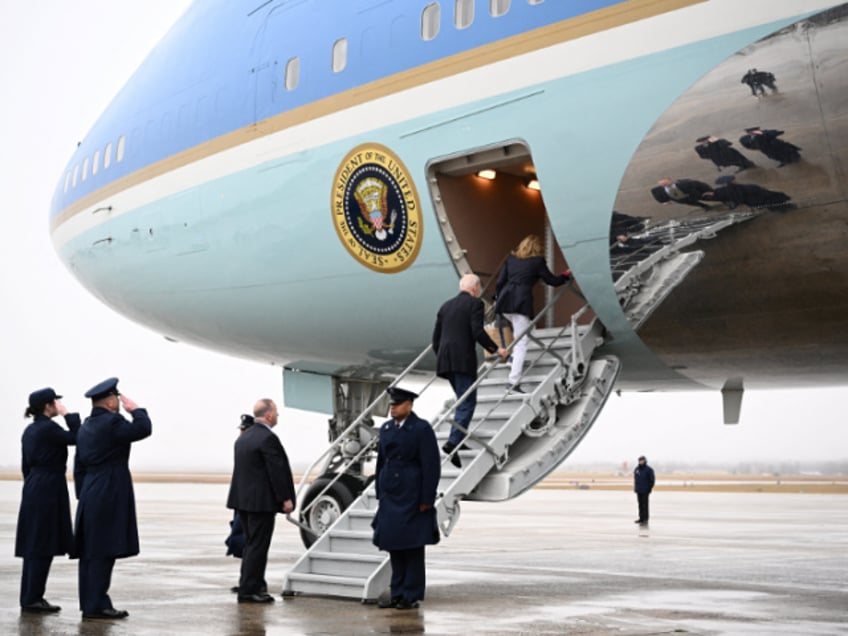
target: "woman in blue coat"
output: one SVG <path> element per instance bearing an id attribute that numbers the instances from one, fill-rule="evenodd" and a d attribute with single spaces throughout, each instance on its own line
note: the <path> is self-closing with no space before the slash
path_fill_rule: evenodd
<path id="1" fill-rule="evenodd" d="M 73 542 L 68 489 L 66 479 L 67 447 L 76 443 L 77 432 L 80 426 L 80 415 L 68 411 L 52 388 L 44 388 L 30 394 L 25 416 L 34 418 L 24 431 L 22 438 L 22 470 L 24 478 L 22 497 L 17 525 L 15 556 L 23 558 L 20 600 L 22 611 L 44 613 L 60 611 L 60 607 L 49 603 L 43 598 L 50 567 L 54 556 L 73 553 Z M 69 430 L 64 429 L 50 418 L 63 415 Z"/>
<path id="2" fill-rule="evenodd" d="M 439 534 L 436 511 L 434 507 L 440 475 L 440 455 L 435 435 L 429 423 L 412 413 L 412 404 L 417 394 L 393 386 L 389 391 L 391 401 L 390 414 L 392 418 L 381 426 L 375 481 L 379 506 L 373 522 L 374 531 L 373 542 L 379 548 L 390 553 L 392 571 L 390 600 L 378 603 L 381 608 L 413 609 L 425 596 L 425 545 L 439 543 Z"/>
<path id="3" fill-rule="evenodd" d="M 570 274 L 566 272 L 560 275 L 554 275 L 546 266 L 541 238 L 532 234 L 525 237 L 514 251 L 508 257 L 499 275 L 496 285 L 496 298 L 495 311 L 509 319 L 513 327 L 513 331 L 516 336 L 527 329 L 534 314 L 532 290 L 537 281 L 541 279 L 550 286 L 561 286 L 570 280 Z M 519 384 L 527 349 L 527 336 L 518 339 L 512 350 L 512 360 L 509 381 L 513 391 L 524 392 Z"/>

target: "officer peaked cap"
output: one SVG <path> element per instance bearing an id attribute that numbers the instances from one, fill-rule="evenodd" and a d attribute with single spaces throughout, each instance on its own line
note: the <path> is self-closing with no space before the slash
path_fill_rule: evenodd
<path id="1" fill-rule="evenodd" d="M 119 379 L 116 377 L 112 377 L 101 382 L 90 389 L 85 393 L 85 397 L 94 400 L 98 400 L 106 397 L 110 395 L 120 395 L 117 386 Z"/>
<path id="2" fill-rule="evenodd" d="M 709 140 L 709 135 L 705 135 L 696 139 L 696 142 L 700 143 L 701 142 L 705 142 Z"/>
<path id="3" fill-rule="evenodd" d="M 387 390 L 390 397 L 390 404 L 399 404 L 406 401 L 413 401 L 419 396 L 414 392 L 397 387 L 392 387 Z"/>
<path id="4" fill-rule="evenodd" d="M 30 408 L 36 409 L 48 404 L 57 399 L 61 399 L 63 397 L 57 394 L 52 388 L 49 387 L 40 389 L 29 394 L 29 404 Z"/>

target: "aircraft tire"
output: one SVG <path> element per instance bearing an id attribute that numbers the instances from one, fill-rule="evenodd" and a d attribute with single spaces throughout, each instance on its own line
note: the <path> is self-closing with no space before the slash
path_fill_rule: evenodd
<path id="1" fill-rule="evenodd" d="M 304 547 L 309 548 L 336 520 L 353 501 L 354 495 L 342 478 L 337 481 L 318 499 L 313 507 L 305 515 L 301 514 L 301 522 L 307 525 L 315 531 L 315 535 L 303 529 L 299 530 Z M 334 476 L 322 476 L 315 480 L 306 491 L 301 508 L 306 508 L 332 480 Z"/>

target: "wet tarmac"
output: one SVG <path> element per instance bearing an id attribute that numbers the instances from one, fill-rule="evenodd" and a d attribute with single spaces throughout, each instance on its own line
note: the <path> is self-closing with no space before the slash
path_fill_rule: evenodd
<path id="1" fill-rule="evenodd" d="M 0 634 L 78 634 L 104 636 L 182 634 L 272 635 L 283 634 L 552 634 L 633 635 L 654 634 L 827 635 L 848 634 L 848 496 L 811 494 L 654 492 L 651 527 L 643 529 L 633 523 L 636 502 L 632 492 L 590 490 L 534 490 L 514 501 L 498 504 L 467 502 L 453 535 L 428 551 L 428 594 L 418 611 L 385 610 L 353 601 L 302 597 L 284 600 L 277 594 L 285 572 L 302 550 L 297 531 L 279 516 L 267 576 L 278 600 L 271 606 L 239 605 L 228 589 L 236 582 L 239 562 L 224 555 L 229 515 L 224 508 L 225 484 L 136 484 L 142 555 L 117 562 L 110 592 L 116 607 L 130 611 L 126 621 L 82 621 L 76 605 L 76 563 L 65 558 L 55 560 L 48 584 L 47 599 L 64 607 L 58 615 L 20 615 L 17 600 L 21 560 L 12 558 L 20 482 L 0 481 L 0 539 L 6 547 L 0 558 Z"/>

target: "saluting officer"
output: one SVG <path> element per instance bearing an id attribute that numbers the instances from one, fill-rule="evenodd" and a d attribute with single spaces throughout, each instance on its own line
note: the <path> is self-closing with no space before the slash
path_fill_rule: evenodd
<path id="1" fill-rule="evenodd" d="M 390 599 L 378 602 L 379 608 L 414 609 L 425 596 L 425 545 L 439 543 L 439 533 L 436 511 L 434 507 L 440 475 L 440 455 L 435 435 L 429 423 L 416 415 L 412 410 L 414 399 L 419 397 L 413 392 L 392 386 L 389 390 L 391 419 L 381 425 L 375 483 L 379 506 L 372 524 L 374 528 L 373 542 L 379 549 L 389 551 L 392 571 Z"/>
<path id="2" fill-rule="evenodd" d="M 108 594 L 115 559 L 138 555 L 139 543 L 133 486 L 128 464 L 131 443 L 149 437 L 153 427 L 146 411 L 117 390 L 118 378 L 112 377 L 91 388 L 84 396 L 92 400 L 92 412 L 82 425 L 77 436 L 77 449 L 74 476 L 78 500 L 75 534 L 76 549 L 79 557 L 79 597 L 83 618 L 96 619 L 118 619 L 128 617 L 128 612 L 115 609 Z M 121 406 L 132 415 L 132 421 L 127 420 L 119 412 Z"/>
<path id="3" fill-rule="evenodd" d="M 75 444 L 80 423 L 80 414 L 69 412 L 53 389 L 48 387 L 32 392 L 29 396 L 29 404 L 24 417 L 34 417 L 33 422 L 27 426 L 22 437 L 22 469 L 24 481 L 16 533 L 15 556 L 23 558 L 20 598 L 22 611 L 44 613 L 58 612 L 61 608 L 46 601 L 44 595 L 50 567 L 54 556 L 73 553 L 73 541 L 69 498 L 66 477 L 68 446 Z M 68 429 L 64 429 L 50 418 L 59 415 L 64 416 Z"/>

